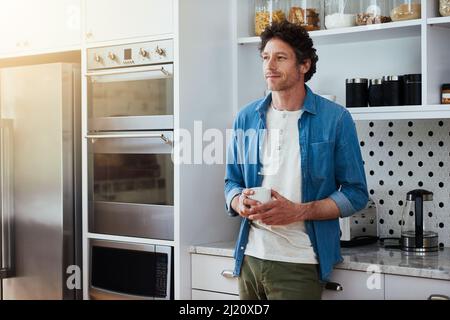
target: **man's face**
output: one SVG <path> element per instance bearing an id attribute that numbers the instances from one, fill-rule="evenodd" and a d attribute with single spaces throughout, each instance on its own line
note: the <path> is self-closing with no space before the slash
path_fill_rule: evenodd
<path id="1" fill-rule="evenodd" d="M 288 44 L 281 40 L 276 38 L 273 38 L 268 41 L 264 49 L 261 54 L 263 61 L 263 71 L 269 90 L 274 91 L 284 91 L 294 86 L 304 82 L 304 75 L 309 69 L 310 62 L 307 62 L 301 65 L 297 64 L 295 52 Z"/>

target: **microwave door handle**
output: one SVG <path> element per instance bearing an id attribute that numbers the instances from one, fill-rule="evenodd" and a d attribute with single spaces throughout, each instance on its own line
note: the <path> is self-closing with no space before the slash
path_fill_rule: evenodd
<path id="1" fill-rule="evenodd" d="M 5 171 L 4 163 L 9 161 L 4 157 L 7 156 L 9 152 L 5 152 L 4 131 L 3 125 L 0 124 L 0 194 L 0 280 L 11 277 L 13 276 L 12 251 L 12 229 L 11 225 L 12 221 L 9 210 L 12 209 L 9 207 L 10 203 L 6 203 L 4 198 L 5 190 L 8 186 L 6 185 L 8 177 L 6 175 L 11 173 Z M 8 214 L 7 218 L 5 214 Z"/>
<path id="2" fill-rule="evenodd" d="M 123 138 L 159 138 L 166 144 L 172 145 L 173 142 L 163 134 L 156 134 L 147 133 L 143 134 L 113 134 L 91 135 L 87 135 L 86 138 L 89 139 L 95 140 L 96 139 L 113 139 L 118 138 L 122 139 Z"/>

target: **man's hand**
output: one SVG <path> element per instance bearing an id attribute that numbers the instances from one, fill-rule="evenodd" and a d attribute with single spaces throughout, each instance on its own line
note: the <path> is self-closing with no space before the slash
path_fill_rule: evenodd
<path id="1" fill-rule="evenodd" d="M 261 205 L 255 206 L 250 209 L 250 213 L 249 220 L 261 220 L 264 224 L 271 225 L 287 225 L 302 220 L 306 220 L 308 216 L 308 212 L 310 208 L 310 204 L 297 204 L 283 197 L 279 193 L 272 189 L 271 194 L 273 200 Z"/>
<path id="2" fill-rule="evenodd" d="M 254 194 L 254 191 L 250 189 L 244 189 L 242 193 L 239 195 L 234 197 L 231 204 L 232 208 L 241 216 L 247 219 L 250 214 L 250 209 L 253 207 L 261 204 L 259 201 L 253 200 L 247 197 L 248 196 Z"/>

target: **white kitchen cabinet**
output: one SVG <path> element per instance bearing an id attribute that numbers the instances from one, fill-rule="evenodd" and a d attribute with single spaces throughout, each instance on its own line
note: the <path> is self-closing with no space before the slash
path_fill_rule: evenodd
<path id="1" fill-rule="evenodd" d="M 336 291 L 324 289 L 322 295 L 323 300 L 384 300 L 384 274 L 376 273 L 370 273 L 358 271 L 335 269 L 332 274 L 330 281 L 340 284 L 344 290 L 340 291 Z"/>
<path id="2" fill-rule="evenodd" d="M 83 14 L 87 15 L 83 22 L 83 29 L 92 33 L 86 44 L 83 34 L 83 46 L 88 48 L 165 39 L 170 38 L 174 45 L 173 85 L 174 115 L 174 130 L 191 133 L 194 150 L 187 155 L 184 149 L 179 152 L 174 148 L 174 229 L 173 254 L 174 268 L 173 282 L 175 299 L 190 299 L 192 295 L 191 255 L 188 248 L 195 245 L 220 241 L 227 241 L 235 237 L 239 228 L 239 218 L 229 218 L 224 208 L 223 185 L 223 175 L 225 171 L 225 161 L 218 155 L 219 161 L 210 164 L 210 156 L 203 152 L 205 144 L 197 141 L 207 140 L 210 132 L 214 131 L 214 141 L 219 130 L 224 138 L 232 122 L 232 61 L 231 48 L 233 44 L 231 21 L 228 17 L 231 10 L 231 2 L 222 0 L 141 0 L 123 1 L 113 0 L 83 0 Z M 99 234 L 89 234 L 87 223 L 83 225 L 84 249 L 84 297 L 88 299 L 89 269 L 87 252 L 88 248 L 86 239 L 99 238 Z M 88 186 L 86 182 L 83 187 L 83 221 L 88 221 Z M 83 100 L 84 115 L 82 136 L 87 135 L 88 98 Z M 83 160 L 83 181 L 87 181 L 88 160 L 85 152 Z M 83 97 L 88 97 L 87 79 L 83 81 Z M 237 281 L 227 281 L 236 284 L 234 291 L 226 291 L 223 293 L 237 295 Z M 83 150 L 87 150 L 87 141 L 83 139 Z M 83 51 L 83 60 L 88 55 Z M 201 288 L 193 288 L 199 290 L 208 291 Z M 129 241 L 129 236 L 122 240 Z"/>
<path id="3" fill-rule="evenodd" d="M 173 24 L 174 20 L 173 0 L 85 0 L 85 15 L 86 31 L 84 38 L 87 43 L 136 38 L 150 36 L 169 35 L 174 32 L 174 28 Z"/>
<path id="4" fill-rule="evenodd" d="M 432 296 L 439 298 L 450 297 L 450 281 L 416 277 L 387 274 L 377 274 L 339 269 L 335 269 L 330 280 L 342 285 L 343 291 L 338 291 L 324 290 L 322 297 L 325 300 L 407 300 L 425 300 Z"/>
<path id="5" fill-rule="evenodd" d="M 425 300 L 432 296 L 445 296 L 450 298 L 450 281 L 433 279 L 414 277 L 406 276 L 388 275 L 385 275 L 385 300 Z"/>
<path id="6" fill-rule="evenodd" d="M 30 7 L 30 17 L 31 25 L 37 29 L 30 28 L 31 36 L 23 41 L 28 41 L 29 45 L 29 50 L 37 50 L 53 48 L 63 48 L 80 46 L 81 42 L 81 0 L 25 0 Z"/>
<path id="7" fill-rule="evenodd" d="M 324 288 L 322 295 L 322 300 L 424 300 L 433 297 L 437 299 L 450 298 L 450 281 L 426 278 L 387 274 L 379 273 L 379 266 L 373 265 L 377 272 L 339 269 L 334 269 L 329 281 L 338 284 L 343 288 L 340 292 Z M 192 287 L 192 300 L 239 300 L 238 289 L 238 279 L 231 276 L 234 265 L 234 259 L 230 257 L 193 253 L 191 257 Z"/>
<path id="8" fill-rule="evenodd" d="M 2 3 L 2 10 L 0 10 L 0 39 L 2 39 L 0 46 L 0 55 L 5 54 L 22 54 L 46 51 L 60 51 L 69 48 L 69 50 L 80 46 L 81 42 L 80 32 L 80 10 L 81 0 L 16 0 Z"/>
<path id="9" fill-rule="evenodd" d="M 22 32 L 24 31 L 18 28 L 20 26 L 16 17 L 15 19 L 15 15 L 22 10 L 20 1 L 5 1 L 5 3 L 2 3 L 2 7 L 0 11 L 0 55 L 5 54 L 11 53 L 19 50 L 19 39 L 23 37 Z"/>
<path id="10" fill-rule="evenodd" d="M 226 257 L 201 254 L 192 254 L 192 279 L 193 299 L 215 299 L 219 297 L 227 297 L 231 295 L 233 298 L 238 296 L 238 282 L 237 278 L 231 276 L 234 268 L 234 259 L 230 257 Z M 195 290 L 200 290 L 203 292 L 193 291 Z"/>
<path id="11" fill-rule="evenodd" d="M 440 105 L 440 84 L 450 82 L 450 66 L 447 62 L 447 54 L 450 50 L 450 22 L 448 18 L 436 17 L 436 1 L 428 1 L 422 0 L 422 19 L 337 29 L 312 31 L 310 35 L 313 40 L 319 59 L 316 73 L 308 84 L 317 94 L 336 95 L 338 104 L 345 105 L 345 78 L 379 78 L 383 76 L 422 73 L 422 103 L 418 106 L 404 106 L 348 109 L 355 120 L 431 119 L 450 118 L 450 105 Z M 262 64 L 258 56 L 259 37 L 254 37 L 254 0 L 233 0 L 235 23 L 235 32 L 234 93 L 234 108 L 236 112 L 243 106 L 252 101 L 264 97 L 266 86 L 262 71 Z"/>
<path id="12" fill-rule="evenodd" d="M 191 269 L 192 273 L 192 299 L 238 299 L 238 279 L 230 276 L 234 267 L 234 258 L 203 254 L 192 254 L 192 265 Z M 357 271 L 335 269 L 330 280 L 330 281 L 338 283 L 343 287 L 342 291 L 323 290 L 322 300 L 384 300 L 384 275 Z"/>

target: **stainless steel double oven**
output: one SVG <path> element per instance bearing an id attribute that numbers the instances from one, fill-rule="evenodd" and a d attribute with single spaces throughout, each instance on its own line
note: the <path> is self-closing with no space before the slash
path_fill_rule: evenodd
<path id="1" fill-rule="evenodd" d="M 174 240 L 174 169 L 172 158 L 174 93 L 173 88 L 173 40 L 163 40 L 127 45 L 87 49 L 88 115 L 88 143 L 89 165 L 88 174 L 89 196 L 89 232 L 125 236 L 166 240 Z"/>

